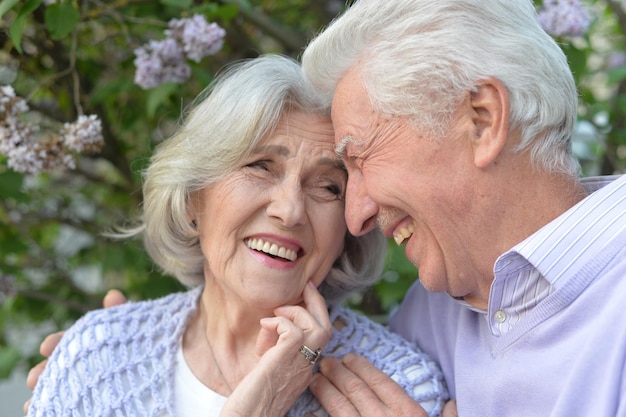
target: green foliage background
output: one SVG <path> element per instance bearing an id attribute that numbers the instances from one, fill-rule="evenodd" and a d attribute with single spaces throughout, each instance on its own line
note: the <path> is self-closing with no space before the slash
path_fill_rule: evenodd
<path id="1" fill-rule="evenodd" d="M 35 347 L 29 350 L 22 342 L 23 334 L 66 327 L 87 311 L 99 307 L 105 290 L 119 287 L 132 299 L 153 298 L 182 288 L 174 279 L 160 275 L 136 241 L 115 242 L 101 237 L 102 232 L 135 216 L 141 203 L 140 174 L 156 144 L 171 133 L 186 105 L 211 81 L 216 72 L 228 62 L 270 52 L 298 57 L 309 38 L 330 21 L 343 5 L 340 1 L 254 0 L 196 1 L 192 0 L 60 0 L 47 6 L 42 0 L 0 0 L 0 84 L 13 84 L 17 94 L 29 101 L 31 119 L 51 128 L 75 120 L 79 112 L 98 115 L 103 124 L 106 145 L 100 155 L 80 159 L 77 170 L 28 176 L 9 171 L 0 156 L 0 361 L 0 378 L 8 376 L 16 365 L 30 366 L 39 360 Z M 610 67 L 606 64 L 614 53 L 625 51 L 626 16 L 620 3 L 608 0 L 588 3 L 595 21 L 587 35 L 576 39 L 559 39 L 571 62 L 581 94 L 580 121 L 593 134 L 580 136 L 581 158 L 588 175 L 624 172 L 626 155 L 626 66 Z M 134 84 L 133 50 L 151 39 L 161 40 L 169 19 L 187 17 L 199 12 L 227 30 L 223 51 L 192 65 L 192 78 L 184 84 L 166 84 L 146 91 Z M 350 301 L 354 307 L 383 320 L 417 277 L 417 271 L 404 257 L 403 250 L 390 241 L 385 276 L 374 288 Z"/>

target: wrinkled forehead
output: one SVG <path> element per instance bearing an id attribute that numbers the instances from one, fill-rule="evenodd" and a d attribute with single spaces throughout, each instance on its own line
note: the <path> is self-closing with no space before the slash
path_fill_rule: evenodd
<path id="1" fill-rule="evenodd" d="M 316 145 L 323 148 L 330 146 L 332 147 L 334 142 L 334 130 L 330 117 L 311 112 L 307 112 L 302 110 L 292 110 L 285 113 L 280 119 L 273 136 L 289 137 L 297 143 L 301 142 L 312 145 Z"/>
<path id="2" fill-rule="evenodd" d="M 300 156 L 304 158 L 318 158 L 323 157 L 329 159 L 337 159 L 334 148 L 334 130 L 331 122 L 330 117 L 311 112 L 307 112 L 302 110 L 292 110 L 284 114 L 280 119 L 274 131 L 262 139 L 257 146 L 257 149 L 267 149 L 268 146 L 278 147 L 282 155 L 288 157 Z"/>
<path id="3" fill-rule="evenodd" d="M 365 88 L 357 71 L 354 69 L 346 73 L 337 86 L 333 99 L 331 109 L 331 118 L 335 134 L 334 142 L 337 150 L 341 155 L 345 150 L 346 146 L 350 144 L 354 145 L 363 141 L 368 137 L 378 116 L 371 105 Z"/>

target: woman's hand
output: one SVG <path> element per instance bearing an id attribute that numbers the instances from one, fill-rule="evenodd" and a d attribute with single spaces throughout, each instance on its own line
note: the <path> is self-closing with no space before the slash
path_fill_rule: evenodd
<path id="1" fill-rule="evenodd" d="M 308 282 L 303 292 L 303 306 L 283 306 L 275 309 L 275 317 L 262 319 L 261 324 L 262 329 L 257 340 L 257 353 L 260 357 L 258 364 L 239 384 L 230 396 L 220 416 L 284 416 L 299 396 L 308 386 L 312 379 L 313 364 L 305 358 L 299 349 L 304 345 L 314 351 L 319 348 L 323 349 L 331 338 L 332 329 L 325 301 L 313 284 Z"/>

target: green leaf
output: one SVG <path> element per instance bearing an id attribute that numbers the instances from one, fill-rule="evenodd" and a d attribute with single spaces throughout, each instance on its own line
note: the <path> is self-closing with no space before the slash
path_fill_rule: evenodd
<path id="1" fill-rule="evenodd" d="M 607 82 L 610 84 L 618 84 L 623 81 L 626 77 L 626 68 L 625 66 L 621 66 L 619 67 L 613 68 L 608 71 L 607 72 Z"/>
<path id="2" fill-rule="evenodd" d="M 23 6 L 18 13 L 16 18 L 9 29 L 9 35 L 14 46 L 17 51 L 21 54 L 23 51 L 21 47 L 21 40 L 25 24 L 26 17 L 39 7 L 43 0 L 28 0 Z M 0 18 L 3 13 L 0 9 Z"/>
<path id="3" fill-rule="evenodd" d="M 25 195 L 22 191 L 23 175 L 19 173 L 12 171 L 7 171 L 3 172 L 0 172 L 0 200 L 3 200 L 7 198 L 13 198 L 19 201 L 23 201 L 25 199 Z"/>
<path id="4" fill-rule="evenodd" d="M 45 13 L 45 23 L 47 28 L 51 35 L 52 39 L 59 40 L 68 35 L 74 28 L 78 22 L 80 16 L 78 11 L 72 4 L 66 3 L 54 4 L 47 7 Z"/>
<path id="5" fill-rule="evenodd" d="M 4 14 L 8 11 L 12 9 L 18 2 L 20 0 L 2 0 L 0 3 L 0 20 Z"/>
<path id="6" fill-rule="evenodd" d="M 0 379 L 8 378 L 12 373 L 13 369 L 17 364 L 21 358 L 20 353 L 18 349 L 12 346 L 6 347 L 0 347 Z"/>
<path id="7" fill-rule="evenodd" d="M 12 24 L 9 30 L 9 35 L 15 49 L 21 54 L 23 53 L 21 46 L 21 39 L 24 27 L 25 22 L 25 18 L 16 18 Z"/>
<path id="8" fill-rule="evenodd" d="M 42 0 L 28 0 L 23 6 L 21 10 L 19 11 L 18 16 L 19 17 L 25 17 L 30 14 L 39 7 L 39 5 L 44 1 Z"/>
<path id="9" fill-rule="evenodd" d="M 180 86 L 176 83 L 170 83 L 172 82 L 162 84 L 154 88 L 149 90 L 147 100 L 147 113 L 149 117 L 153 117 L 155 115 L 156 111 L 161 104 L 165 103 L 170 95 L 179 90 Z"/>
<path id="10" fill-rule="evenodd" d="M 193 4 L 193 0 L 160 0 L 160 2 L 164 5 L 172 6 L 182 8 L 188 8 Z"/>

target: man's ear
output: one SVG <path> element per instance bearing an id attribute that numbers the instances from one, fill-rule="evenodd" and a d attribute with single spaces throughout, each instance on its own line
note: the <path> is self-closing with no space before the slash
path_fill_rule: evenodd
<path id="1" fill-rule="evenodd" d="M 484 168 L 494 162 L 504 147 L 508 136 L 509 109 L 510 105 L 507 89 L 501 81 L 494 78 L 489 78 L 480 82 L 470 93 L 469 101 L 473 111 L 472 121 L 475 127 L 475 133 L 473 137 L 474 162 L 477 167 Z"/>

